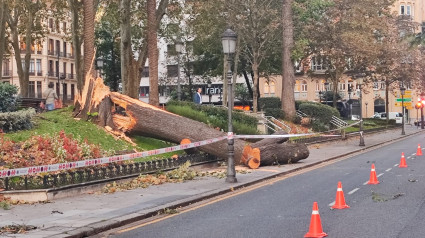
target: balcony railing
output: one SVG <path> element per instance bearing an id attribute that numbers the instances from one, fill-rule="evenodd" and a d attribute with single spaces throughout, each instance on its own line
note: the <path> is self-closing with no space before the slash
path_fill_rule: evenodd
<path id="1" fill-rule="evenodd" d="M 42 71 L 38 71 L 37 74 L 37 76 L 43 76 Z"/>
<path id="2" fill-rule="evenodd" d="M 55 52 L 50 50 L 48 50 L 48 55 L 53 55 L 51 56 L 55 55 Z"/>
<path id="3" fill-rule="evenodd" d="M 68 74 L 68 78 L 70 79 L 74 79 L 74 74 Z"/>

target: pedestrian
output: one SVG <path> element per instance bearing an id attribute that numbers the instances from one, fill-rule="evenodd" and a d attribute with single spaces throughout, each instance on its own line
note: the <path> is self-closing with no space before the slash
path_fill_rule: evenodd
<path id="1" fill-rule="evenodd" d="M 202 88 L 198 88 L 196 93 L 194 94 L 193 99 L 193 100 L 195 104 L 200 104 L 201 106 L 202 102 L 202 98 L 201 91 L 202 93 Z"/>
<path id="2" fill-rule="evenodd" d="M 48 85 L 48 89 L 44 92 L 43 97 L 46 101 L 46 103 L 45 103 L 47 111 L 51 111 L 55 109 L 55 99 L 59 99 L 58 98 L 53 88 L 54 86 L 54 85 L 51 81 Z"/>

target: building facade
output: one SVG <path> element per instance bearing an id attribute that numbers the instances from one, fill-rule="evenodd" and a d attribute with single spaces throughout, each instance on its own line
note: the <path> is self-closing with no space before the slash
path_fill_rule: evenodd
<path id="1" fill-rule="evenodd" d="M 48 28 L 48 34 L 31 46 L 31 56 L 29 72 L 29 97 L 42 98 L 43 92 L 47 89 L 50 82 L 54 82 L 54 88 L 56 92 L 64 102 L 69 102 L 74 99 L 77 88 L 77 82 L 75 76 L 75 63 L 73 48 L 71 42 L 66 41 L 71 26 L 69 21 L 58 22 L 53 18 L 48 18 L 45 23 Z M 3 72 L 1 72 L 0 82 L 13 84 L 19 87 L 19 79 L 17 71 L 17 64 L 13 49 L 11 55 L 5 55 L 3 62 Z M 25 57 L 25 43 L 22 41 L 20 45 L 22 57 Z M 23 64 L 24 62 L 19 62 Z"/>

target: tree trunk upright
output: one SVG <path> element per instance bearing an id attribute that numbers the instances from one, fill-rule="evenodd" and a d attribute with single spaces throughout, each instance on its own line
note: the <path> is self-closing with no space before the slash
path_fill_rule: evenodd
<path id="1" fill-rule="evenodd" d="M 6 39 L 6 15 L 8 10 L 7 6 L 3 0 L 1 3 L 0 1 L 0 39 Z M 3 62 L 4 51 L 5 52 L 6 41 L 1 41 L 0 44 L 0 78 L 2 77 L 3 69 L 2 71 Z"/>
<path id="2" fill-rule="evenodd" d="M 156 12 L 156 0 L 147 0 L 147 5 L 148 37 L 148 47 L 149 69 L 149 103 L 155 106 L 159 106 L 159 101 L 158 78 L 158 58 L 157 35 Z"/>
<path id="3" fill-rule="evenodd" d="M 71 23 L 72 33 L 72 41 L 73 49 L 75 64 L 75 76 L 77 83 L 77 90 L 80 95 L 84 86 L 84 72 L 82 55 L 81 50 L 82 41 L 82 37 L 80 33 L 80 20 L 79 16 L 82 5 L 78 0 L 67 0 L 71 10 L 71 17 L 72 25 Z M 81 97 L 81 95 L 78 96 Z"/>
<path id="4" fill-rule="evenodd" d="M 120 30 L 121 42 L 120 40 L 121 68 L 122 90 L 123 94 L 130 96 L 129 93 L 130 85 L 129 85 L 131 73 L 131 59 L 132 55 L 131 42 L 131 24 L 130 20 L 131 0 L 120 0 Z"/>
<path id="5" fill-rule="evenodd" d="M 94 6 L 94 0 L 83 0 L 84 14 L 84 69 L 84 78 L 91 76 L 93 79 L 95 76 L 94 63 L 95 51 L 94 38 L 95 40 L 94 31 L 94 17 L 95 13 Z"/>
<path id="6" fill-rule="evenodd" d="M 252 70 L 254 74 L 253 81 L 253 112 L 256 113 L 257 113 L 258 109 L 258 103 L 259 93 L 258 89 L 259 81 L 259 71 L 258 67 L 259 67 L 258 63 L 258 59 L 257 54 L 255 51 L 254 54 L 252 66 Z"/>
<path id="7" fill-rule="evenodd" d="M 282 110 L 284 111 L 286 119 L 294 120 L 296 111 L 295 109 L 295 105 L 294 88 L 295 84 L 294 67 L 293 63 L 291 59 L 291 53 L 294 43 L 294 38 L 293 27 L 294 27 L 292 15 L 292 6 L 293 0 L 283 0 L 282 15 L 283 38 L 282 40 L 283 44 L 282 59 L 282 94 L 281 98 L 282 102 Z"/>

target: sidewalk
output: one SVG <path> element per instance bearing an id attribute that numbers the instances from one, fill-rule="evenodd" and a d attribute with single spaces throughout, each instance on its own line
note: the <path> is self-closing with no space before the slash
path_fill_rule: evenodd
<path id="1" fill-rule="evenodd" d="M 203 177 L 190 182 L 165 184 L 157 186 L 151 186 L 145 189 L 138 189 L 110 194 L 88 194 L 57 200 L 44 204 L 22 205 L 12 206 L 11 210 L 0 210 L 0 227 L 8 225 L 31 225 L 38 228 L 25 234 L 1 234 L 0 237 L 29 237 L 33 238 L 44 237 L 82 237 L 94 234 L 139 220 L 152 215 L 167 208 L 185 205 L 221 194 L 232 192 L 230 188 L 235 188 L 247 186 L 256 182 L 270 178 L 302 168 L 308 167 L 329 160 L 334 159 L 372 147 L 401 138 L 401 128 L 364 136 L 366 147 L 359 147 L 359 138 L 355 137 L 344 141 L 338 141 L 317 145 L 311 145 L 309 158 L 299 163 L 288 165 L 264 167 L 246 174 L 237 174 L 238 183 L 234 184 L 225 183 L 224 179 L 220 179 L 212 177 Z M 420 129 L 406 125 L 406 136 L 421 133 Z"/>

